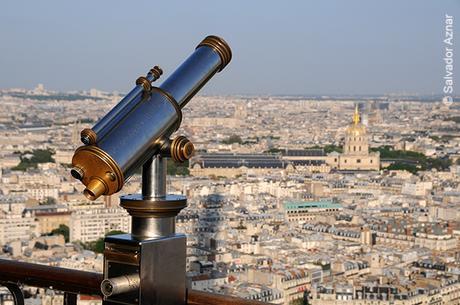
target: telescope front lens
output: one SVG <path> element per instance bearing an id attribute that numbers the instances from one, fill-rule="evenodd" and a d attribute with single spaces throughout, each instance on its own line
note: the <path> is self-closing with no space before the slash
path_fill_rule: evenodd
<path id="1" fill-rule="evenodd" d="M 113 291 L 113 286 L 109 283 L 107 283 L 105 287 L 105 291 L 107 295 L 111 295 Z"/>
<path id="2" fill-rule="evenodd" d="M 108 297 L 112 295 L 113 291 L 113 287 L 110 281 L 106 279 L 101 284 L 101 292 L 102 292 L 104 296 Z"/>
<path id="3" fill-rule="evenodd" d="M 87 189 L 85 189 L 83 193 L 84 193 L 85 197 L 89 199 L 90 200 L 95 200 L 97 198 L 93 192 Z"/>

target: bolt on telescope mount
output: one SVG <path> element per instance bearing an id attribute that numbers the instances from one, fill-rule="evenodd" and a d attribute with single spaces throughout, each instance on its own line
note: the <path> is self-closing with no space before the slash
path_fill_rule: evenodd
<path id="1" fill-rule="evenodd" d="M 175 233 L 175 217 L 186 205 L 186 197 L 178 195 L 167 195 L 166 188 L 167 158 L 171 158 L 176 162 L 183 162 L 189 159 L 194 151 L 194 145 L 186 138 L 180 135 L 171 140 L 170 137 L 180 126 L 182 118 L 182 109 L 199 90 L 218 72 L 222 71 L 230 61 L 232 56 L 231 49 L 224 40 L 216 36 L 208 36 L 198 45 L 193 53 L 158 87 L 154 87 L 151 83 L 159 79 L 163 72 L 157 65 L 151 69 L 148 74 L 137 79 L 135 88 L 90 129 L 84 129 L 81 133 L 81 139 L 84 145 L 77 149 L 72 159 L 71 175 L 85 185 L 84 195 L 92 201 L 103 195 L 111 195 L 121 190 L 126 180 L 142 165 L 142 194 L 120 196 L 120 205 L 128 211 L 132 218 L 131 234 L 114 235 L 105 238 L 104 262 L 104 281 L 100 284 L 105 304 L 147 304 L 151 305 L 176 304 L 185 304 L 185 273 L 186 239 L 184 234 Z"/>

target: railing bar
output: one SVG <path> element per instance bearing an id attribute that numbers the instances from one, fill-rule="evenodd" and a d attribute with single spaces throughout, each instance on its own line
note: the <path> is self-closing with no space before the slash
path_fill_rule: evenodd
<path id="1" fill-rule="evenodd" d="M 19 283 L 30 286 L 44 288 L 50 288 L 70 293 L 68 295 L 76 295 L 80 294 L 96 296 L 102 296 L 100 289 L 100 284 L 103 279 L 103 274 L 92 272 L 87 272 L 50 266 L 0 259 L 0 283 L 5 282 L 5 286 L 10 284 L 17 285 Z M 268 304 L 262 302 L 234 297 L 193 290 L 187 290 L 187 305 L 257 305 Z M 64 297 L 64 305 L 75 305 L 77 302 L 67 304 Z M 15 305 L 24 305 L 22 302 Z"/>
<path id="2" fill-rule="evenodd" d="M 14 301 L 15 305 L 24 305 L 24 296 L 22 291 L 18 285 L 17 284 L 7 283 L 3 283 L 2 285 L 6 287 L 11 293 L 14 299 Z"/>
<path id="3" fill-rule="evenodd" d="M 211 293 L 201 291 L 193 290 L 187 290 L 187 305 L 266 305 L 271 303 L 267 303 L 253 300 L 249 300 L 241 298 L 230 296 Z"/>
<path id="4" fill-rule="evenodd" d="M 77 305 L 77 294 L 68 292 L 65 292 L 64 295 L 64 300 L 63 305 Z"/>
<path id="5" fill-rule="evenodd" d="M 96 296 L 101 296 L 100 287 L 103 277 L 101 273 L 88 272 L 36 264 L 2 259 L 0 259 L 0 281 L 12 283 L 19 282 L 26 285 L 43 288 L 51 288 L 57 290 L 79 294 L 91 295 Z"/>

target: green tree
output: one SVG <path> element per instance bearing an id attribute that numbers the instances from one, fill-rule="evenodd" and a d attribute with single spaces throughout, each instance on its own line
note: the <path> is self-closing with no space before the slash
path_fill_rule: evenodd
<path id="1" fill-rule="evenodd" d="M 275 148 L 271 148 L 268 150 L 264 152 L 267 153 L 280 153 L 284 151 L 284 149 Z"/>
<path id="2" fill-rule="evenodd" d="M 326 153 L 330 153 L 334 151 L 340 153 L 344 152 L 343 151 L 343 147 L 338 145 L 328 144 L 330 145 L 325 145 L 324 148 L 324 152 Z"/>
<path id="3" fill-rule="evenodd" d="M 222 143 L 225 144 L 233 144 L 235 143 L 242 144 L 243 142 L 240 136 L 236 135 L 232 135 L 228 138 L 223 140 Z"/>
<path id="4" fill-rule="evenodd" d="M 58 228 L 51 231 L 51 235 L 63 235 L 65 240 L 65 242 L 69 242 L 69 235 L 70 231 L 68 226 L 63 224 L 60 224 Z"/>
<path id="5" fill-rule="evenodd" d="M 171 159 L 169 159 L 167 163 L 167 174 L 175 176 L 173 175 L 187 176 L 190 174 L 189 171 L 189 162 L 188 160 L 182 163 L 176 162 L 175 162 Z"/>
<path id="6" fill-rule="evenodd" d="M 330 153 L 334 151 L 340 153 L 344 152 L 343 151 L 343 147 L 339 145 L 329 144 L 328 144 L 324 146 L 316 145 L 304 148 L 307 149 L 323 149 L 325 153 Z"/>
<path id="7" fill-rule="evenodd" d="M 460 123 L 460 116 L 456 116 L 452 117 L 449 117 L 444 119 L 444 121 L 452 121 L 456 123 Z"/>
<path id="8" fill-rule="evenodd" d="M 98 240 L 84 244 L 84 248 L 95 252 L 98 253 L 103 253 L 104 249 L 104 238 L 99 238 Z M 109 231 L 109 232 L 104 235 L 107 236 L 122 234 L 125 234 L 125 232 L 117 230 L 112 230 L 114 231 Z"/>
<path id="9" fill-rule="evenodd" d="M 38 163 L 46 163 L 50 162 L 53 163 L 56 161 L 51 157 L 53 156 L 55 152 L 53 150 L 49 149 L 35 149 L 37 150 L 30 151 L 26 151 L 20 154 L 20 162 L 17 166 L 12 169 L 15 170 L 19 170 L 24 171 L 28 169 L 29 168 L 36 168 Z"/>
<path id="10" fill-rule="evenodd" d="M 421 170 L 423 171 L 428 170 L 435 169 L 441 171 L 448 169 L 452 162 L 449 158 L 432 158 L 428 157 L 422 153 L 413 151 L 399 150 L 395 150 L 389 146 L 383 146 L 376 148 L 372 148 L 371 151 L 379 151 L 381 159 L 394 159 L 397 161 L 386 169 L 395 170 L 406 170 L 412 173 L 415 173 Z"/>
<path id="11" fill-rule="evenodd" d="M 413 174 L 417 173 L 418 171 L 417 167 L 414 165 L 404 163 L 396 162 L 390 165 L 391 166 L 386 167 L 386 169 L 391 170 L 404 170 L 409 172 Z"/>
<path id="12" fill-rule="evenodd" d="M 55 205 L 57 202 L 55 198 L 51 197 L 46 197 L 43 201 L 38 204 L 43 205 Z"/>

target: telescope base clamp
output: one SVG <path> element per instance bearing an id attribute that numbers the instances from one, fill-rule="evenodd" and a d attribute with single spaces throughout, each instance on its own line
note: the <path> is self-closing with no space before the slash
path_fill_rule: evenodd
<path id="1" fill-rule="evenodd" d="M 138 288 L 133 285 L 131 291 L 104 297 L 103 305 L 109 305 L 124 304 L 128 305 L 149 304 L 161 305 L 172 304 L 185 304 L 186 300 L 186 284 L 185 279 L 186 263 L 186 237 L 182 234 L 176 234 L 166 237 L 147 239 L 139 239 L 129 234 L 107 236 L 105 239 L 104 262 L 104 280 L 126 276 L 138 273 L 140 280 Z M 113 287 L 114 292 L 118 287 Z M 118 281 L 119 285 L 124 284 Z"/>

